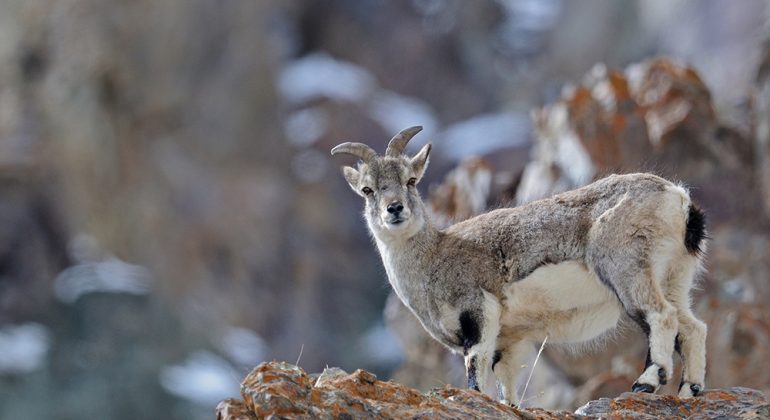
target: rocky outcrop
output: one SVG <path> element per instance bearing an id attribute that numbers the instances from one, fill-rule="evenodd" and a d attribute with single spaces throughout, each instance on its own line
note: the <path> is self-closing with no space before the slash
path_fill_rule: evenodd
<path id="1" fill-rule="evenodd" d="M 768 418 L 770 414 L 770 407 L 763 393 L 749 388 L 735 387 L 728 389 L 707 390 L 699 398 L 689 398 L 681 399 L 675 396 L 638 393 L 625 393 L 614 399 L 604 398 L 590 402 L 576 411 L 578 415 L 593 418 L 621 418 L 644 419 L 677 418 L 702 419 L 727 418 L 734 419 L 751 419 Z"/>
<path id="2" fill-rule="evenodd" d="M 695 198 L 718 201 L 726 199 L 725 186 L 749 199 L 710 212 L 711 216 L 724 220 L 753 212 L 759 202 L 751 192 L 753 174 L 752 145 L 747 135 L 721 122 L 715 108 L 710 91 L 694 68 L 667 58 L 655 58 L 630 66 L 623 73 L 598 64 L 586 75 L 581 83 L 567 86 L 558 101 L 534 113 L 536 137 L 533 159 L 527 166 L 517 193 L 517 202 L 523 203 L 581 186 L 609 173 L 643 171 L 650 171 L 699 187 Z"/>
<path id="3" fill-rule="evenodd" d="M 374 374 L 360 369 L 351 374 L 336 368 L 328 368 L 319 375 L 310 375 L 297 366 L 282 362 L 273 362 L 260 364 L 241 383 L 241 399 L 229 399 L 221 402 L 216 408 L 217 420 L 239 420 L 274 417 L 279 418 L 421 418 L 444 419 L 468 418 L 485 419 L 554 419 L 613 418 L 649 419 L 664 418 L 767 418 L 770 414 L 770 406 L 762 393 L 752 389 L 736 387 L 724 390 L 707 390 L 702 397 L 683 399 L 667 395 L 625 393 L 614 399 L 604 398 L 590 402 L 573 413 L 565 411 L 552 411 L 534 408 L 522 410 L 497 403 L 490 397 L 474 391 L 447 386 L 423 393 L 395 382 L 378 380 Z"/>

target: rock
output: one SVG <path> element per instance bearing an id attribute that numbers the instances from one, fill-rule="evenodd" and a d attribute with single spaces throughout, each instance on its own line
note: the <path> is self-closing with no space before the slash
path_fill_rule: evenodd
<path id="1" fill-rule="evenodd" d="M 431 220 L 439 226 L 448 226 L 452 224 L 469 218 L 481 213 L 486 210 L 492 184 L 493 170 L 487 162 L 479 158 L 471 158 L 462 162 L 459 166 L 448 173 L 441 184 L 432 187 L 428 199 L 428 207 L 430 212 Z"/>
<path id="2" fill-rule="evenodd" d="M 757 388 L 766 391 L 770 388 L 770 369 L 759 368 L 770 365 L 770 355 L 767 350 L 770 345 L 770 315 L 766 308 L 766 303 L 758 303 L 735 305 L 727 305 L 714 308 L 705 320 L 709 326 L 709 332 L 712 337 L 707 344 L 707 350 L 709 371 L 708 377 L 719 378 L 707 383 L 715 385 L 715 382 L 738 384 Z"/>
<path id="3" fill-rule="evenodd" d="M 591 377 L 582 385 L 578 389 L 575 399 L 576 405 L 582 405 L 592 400 L 601 398 L 610 395 L 619 395 L 631 389 L 633 383 L 636 378 L 629 375 L 621 374 L 610 371 L 597 374 Z"/>
<path id="4" fill-rule="evenodd" d="M 256 418 L 252 412 L 251 413 L 244 402 L 236 399 L 226 399 L 218 404 L 216 408 L 217 420 L 223 420 L 227 419 L 232 420 L 251 420 Z"/>
<path id="5" fill-rule="evenodd" d="M 747 388 L 736 387 L 724 390 L 706 390 L 702 397 L 683 399 L 667 395 L 625 393 L 614 399 L 604 398 L 589 402 L 575 413 L 537 409 L 520 409 L 500 404 L 479 392 L 447 386 L 424 393 L 395 382 L 378 380 L 374 374 L 360 369 L 350 375 L 337 368 L 327 369 L 315 380 L 299 367 L 283 362 L 271 362 L 258 365 L 244 380 L 241 386 L 242 400 L 226 399 L 216 407 L 217 420 L 242 420 L 260 418 L 276 418 L 307 417 L 324 419 L 339 418 L 430 418 L 435 419 L 466 418 L 489 419 L 495 418 L 526 419 L 635 418 L 641 419 L 670 418 L 765 418 L 770 415 L 770 406 L 761 392 Z"/>
<path id="6" fill-rule="evenodd" d="M 770 408 L 764 395 L 760 392 L 752 389 L 740 387 L 735 387 L 725 390 L 706 390 L 699 398 L 688 398 L 682 399 L 669 395 L 661 395 L 642 393 L 624 393 L 614 399 L 604 398 L 590 402 L 576 411 L 577 414 L 594 418 L 629 418 L 644 419 L 677 418 L 703 419 L 718 418 L 735 418 L 739 419 L 750 418 L 767 418 L 770 414 Z"/>
<path id="7" fill-rule="evenodd" d="M 520 204 L 581 186 L 612 172 L 650 171 L 673 179 L 685 181 L 696 190 L 698 202 L 731 203 L 730 206 L 715 206 L 710 218 L 722 220 L 753 213 L 760 200 L 752 187 L 754 160 L 751 143 L 748 136 L 721 122 L 716 112 L 710 92 L 694 68 L 666 58 L 656 58 L 630 66 L 623 72 L 609 69 L 599 63 L 585 76 L 582 83 L 565 87 L 558 101 L 533 113 L 536 135 L 533 160 L 526 166 L 515 199 Z M 763 95 L 757 94 L 756 109 L 764 109 Z M 746 202 L 729 199 L 738 195 L 749 198 Z"/>

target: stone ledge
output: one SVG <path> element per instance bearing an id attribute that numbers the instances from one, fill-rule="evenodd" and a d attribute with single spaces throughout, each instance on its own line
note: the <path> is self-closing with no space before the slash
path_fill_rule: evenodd
<path id="1" fill-rule="evenodd" d="M 351 374 L 336 368 L 329 368 L 319 375 L 309 375 L 299 367 L 283 362 L 262 363 L 249 373 L 240 386 L 242 399 L 226 399 L 216 407 L 217 420 L 243 420 L 272 417 L 279 418 L 345 418 L 349 419 L 414 418 L 448 419 L 464 418 L 487 419 L 546 419 L 620 418 L 643 419 L 672 418 L 690 418 L 694 419 L 721 418 L 749 419 L 770 418 L 770 406 L 762 393 L 753 389 L 738 387 L 720 390 L 706 390 L 701 397 L 683 399 L 668 395 L 625 393 L 614 399 L 604 398 L 589 402 L 574 413 L 533 408 L 519 409 L 503 405 L 478 392 L 448 386 L 423 393 L 395 382 L 378 380 L 374 374 L 360 369 Z"/>

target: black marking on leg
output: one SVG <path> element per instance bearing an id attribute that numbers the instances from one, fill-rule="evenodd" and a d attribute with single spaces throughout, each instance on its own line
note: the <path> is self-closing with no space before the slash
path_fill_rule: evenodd
<path id="1" fill-rule="evenodd" d="M 476 317 L 469 311 L 462 311 L 459 317 L 460 331 L 458 337 L 463 346 L 465 355 L 467 355 L 469 349 L 478 343 L 481 338 L 481 327 Z"/>
<path id="2" fill-rule="evenodd" d="M 678 392 L 681 392 L 682 387 L 684 386 L 686 382 L 685 381 L 683 377 L 680 383 L 678 388 Z"/>
<path id="3" fill-rule="evenodd" d="M 477 370 L 476 363 L 477 361 L 476 356 L 472 356 L 469 361 L 467 369 L 467 373 L 468 387 L 477 391 L 480 391 L 477 378 Z"/>
<path id="4" fill-rule="evenodd" d="M 494 372 L 494 369 L 497 363 L 500 361 L 502 356 L 502 352 L 500 350 L 496 350 L 493 355 L 491 368 Z"/>
<path id="5" fill-rule="evenodd" d="M 702 253 L 702 249 L 701 247 L 702 241 L 706 236 L 705 229 L 705 216 L 703 212 L 691 203 L 688 210 L 688 215 L 686 225 L 686 230 L 684 240 L 684 244 L 686 248 L 691 255 L 697 255 Z"/>
<path id="6" fill-rule="evenodd" d="M 659 367 L 658 372 L 659 384 L 662 385 L 666 385 L 667 383 L 667 375 L 665 370 L 663 367 Z"/>
<path id="7" fill-rule="evenodd" d="M 652 385 L 643 383 L 634 382 L 632 386 L 632 392 L 639 392 L 654 393 L 655 389 Z"/>
<path id="8" fill-rule="evenodd" d="M 651 356 L 651 352 L 649 348 L 648 348 L 645 361 L 645 370 L 651 366 L 652 364 Z"/>
<path id="9" fill-rule="evenodd" d="M 678 354 L 683 357 L 682 353 L 681 342 L 680 334 L 677 334 L 675 338 L 675 343 L 674 348 L 677 354 Z"/>

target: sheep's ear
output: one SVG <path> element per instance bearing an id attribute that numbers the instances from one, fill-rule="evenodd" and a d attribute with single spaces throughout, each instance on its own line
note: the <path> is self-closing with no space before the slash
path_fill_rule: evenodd
<path id="1" fill-rule="evenodd" d="M 421 149 L 411 160 L 411 165 L 413 170 L 416 175 L 417 181 L 421 179 L 424 174 L 429 162 L 429 155 L 432 147 L 430 143 L 429 143 L 424 146 Z"/>
<path id="2" fill-rule="evenodd" d="M 346 180 L 352 189 L 359 195 L 363 195 L 359 188 L 360 172 L 354 168 L 349 166 L 343 166 L 343 175 Z"/>

